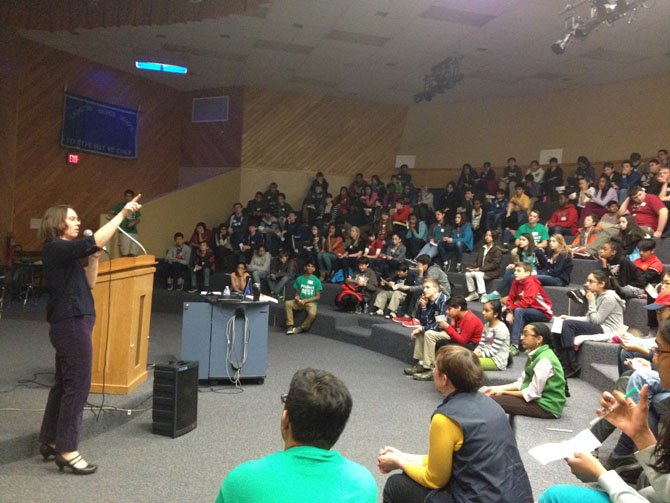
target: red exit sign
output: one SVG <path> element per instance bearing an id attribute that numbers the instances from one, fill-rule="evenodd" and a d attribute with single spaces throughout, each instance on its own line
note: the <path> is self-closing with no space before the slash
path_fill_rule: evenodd
<path id="1" fill-rule="evenodd" d="M 78 154 L 74 154 L 68 153 L 67 156 L 67 164 L 78 164 L 80 160 L 80 156 Z"/>

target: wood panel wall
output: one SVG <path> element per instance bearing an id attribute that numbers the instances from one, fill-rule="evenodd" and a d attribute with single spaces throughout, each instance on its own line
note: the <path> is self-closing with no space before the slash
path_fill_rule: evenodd
<path id="1" fill-rule="evenodd" d="M 244 124 L 242 159 L 242 168 L 296 171 L 309 171 L 311 177 L 316 171 L 352 176 L 359 172 L 384 175 L 393 171 L 395 158 L 404 129 L 407 107 L 403 105 L 393 105 L 372 103 L 350 99 L 292 94 L 260 89 L 245 89 Z"/>
<path id="2" fill-rule="evenodd" d="M 241 163 L 243 116 L 243 105 L 244 93 L 241 87 L 208 90 L 190 93 L 185 96 L 183 119 L 185 125 L 183 131 L 183 144 L 181 160 L 182 168 L 223 168 L 240 167 Z M 192 99 L 200 97 L 214 97 L 217 96 L 229 96 L 229 117 L 227 122 L 192 123 L 192 114 Z"/>
<path id="3" fill-rule="evenodd" d="M 3 240 L 12 229 L 13 208 L 13 182 L 16 170 L 16 144 L 17 100 L 19 73 L 19 38 L 15 30 L 0 26 L 0 124 L 3 132 L 0 136 L 0 199 L 2 207 L 0 211 L 0 240 Z M 4 242 L 0 241 L 2 245 L 0 253 L 0 264 L 6 261 Z"/>
<path id="4" fill-rule="evenodd" d="M 183 98 L 177 91 L 130 74 L 121 72 L 21 38 L 20 43 L 21 62 L 18 95 L 17 152 L 17 173 L 14 183 L 14 231 L 18 242 L 26 249 L 39 249 L 41 245 L 30 225 L 30 218 L 41 218 L 46 208 L 57 203 L 71 203 L 81 216 L 83 228 L 97 228 L 98 214 L 110 210 L 121 199 L 125 189 L 130 188 L 142 193 L 145 201 L 176 188 L 179 168 Z M 124 160 L 83 153 L 79 165 L 65 165 L 66 151 L 59 146 L 63 109 L 63 94 L 65 86 L 71 92 L 130 108 L 140 108 L 138 160 Z"/>

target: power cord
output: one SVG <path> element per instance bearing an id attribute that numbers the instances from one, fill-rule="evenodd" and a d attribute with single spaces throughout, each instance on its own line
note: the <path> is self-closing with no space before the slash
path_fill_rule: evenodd
<path id="1" fill-rule="evenodd" d="M 246 362 L 248 357 L 248 348 L 250 337 L 249 321 L 245 309 L 241 307 L 236 309 L 234 315 L 229 318 L 226 327 L 226 371 L 228 378 L 241 393 L 242 389 L 240 373 Z M 234 360 L 234 350 L 237 338 L 236 327 L 236 322 L 237 318 L 243 318 L 244 322 L 242 335 L 243 339 L 242 356 L 242 360 Z M 231 377 L 228 364 L 234 369 L 234 373 Z M 210 391 L 217 392 L 213 389 Z"/>

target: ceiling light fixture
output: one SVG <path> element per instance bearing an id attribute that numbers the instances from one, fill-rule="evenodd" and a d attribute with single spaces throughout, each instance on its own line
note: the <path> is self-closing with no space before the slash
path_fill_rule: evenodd
<path id="1" fill-rule="evenodd" d="M 432 67 L 430 73 L 424 77 L 424 87 L 423 91 L 414 95 L 414 102 L 419 103 L 422 101 L 431 101 L 436 94 L 445 92 L 447 90 L 452 88 L 463 79 L 463 75 L 460 70 L 460 65 L 463 55 L 457 55 L 451 56 L 436 65 Z"/>
<path id="2" fill-rule="evenodd" d="M 154 62 L 136 61 L 135 64 L 136 68 L 143 70 L 155 71 L 168 73 L 187 74 L 188 70 L 187 67 L 175 65 Z"/>
<path id="3" fill-rule="evenodd" d="M 614 22 L 628 15 L 628 25 L 633 22 L 640 7 L 648 8 L 644 0 L 580 0 L 574 4 L 568 4 L 559 15 L 565 16 L 565 28 L 562 37 L 551 45 L 551 50 L 558 55 L 563 54 L 570 43 L 574 39 L 585 40 L 589 34 L 597 29 L 604 23 L 611 26 Z M 577 11 L 582 5 L 589 9 L 588 15 L 580 16 Z"/>

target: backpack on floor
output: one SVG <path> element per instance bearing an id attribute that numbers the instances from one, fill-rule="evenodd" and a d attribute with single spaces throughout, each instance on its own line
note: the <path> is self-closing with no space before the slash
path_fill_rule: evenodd
<path id="1" fill-rule="evenodd" d="M 362 294 L 357 290 L 355 286 L 346 283 L 341 285 L 341 290 L 338 294 L 335 300 L 335 303 L 338 308 L 350 310 L 356 307 L 360 303 L 364 301 Z"/>

